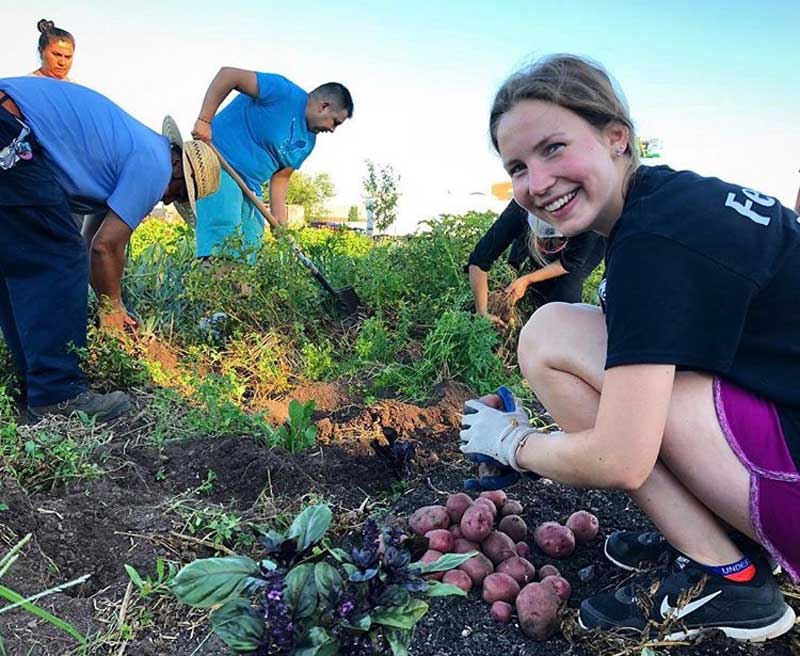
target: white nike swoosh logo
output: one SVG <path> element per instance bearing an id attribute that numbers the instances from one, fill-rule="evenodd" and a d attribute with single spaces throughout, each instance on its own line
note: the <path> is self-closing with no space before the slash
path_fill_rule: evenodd
<path id="1" fill-rule="evenodd" d="M 687 604 L 680 608 L 672 607 L 668 601 L 668 596 L 665 596 L 661 603 L 660 612 L 663 619 L 667 619 L 671 612 L 671 619 L 677 620 L 691 613 L 700 608 L 722 593 L 722 589 L 705 597 L 700 598 Z"/>

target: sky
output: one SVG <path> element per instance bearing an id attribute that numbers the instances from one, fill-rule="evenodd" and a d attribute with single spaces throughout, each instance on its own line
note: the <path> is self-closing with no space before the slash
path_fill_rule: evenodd
<path id="1" fill-rule="evenodd" d="M 800 181 L 800 3 L 795 0 L 748 2 L 738 0 L 595 2 L 405 0 L 401 2 L 310 0 L 292 3 L 267 0 L 174 0 L 102 1 L 0 0 L 4 37 L 0 77 L 27 73 L 38 67 L 36 21 L 46 17 L 73 34 L 77 42 L 72 78 L 108 96 L 145 124 L 159 130 L 164 113 L 175 116 L 187 139 L 208 84 L 221 65 L 283 74 L 308 90 L 325 81 L 341 81 L 353 92 L 355 115 L 332 135 L 319 135 L 316 148 L 301 169 L 308 174 L 328 172 L 337 190 L 336 205 L 360 204 L 365 159 L 391 165 L 400 176 L 399 233 L 442 212 L 492 205 L 488 198 L 490 185 L 507 179 L 488 137 L 488 116 L 493 96 L 506 77 L 522 65 L 550 52 L 568 52 L 588 56 L 604 65 L 623 88 L 640 135 L 662 139 L 662 162 L 751 187 L 793 206 Z"/>

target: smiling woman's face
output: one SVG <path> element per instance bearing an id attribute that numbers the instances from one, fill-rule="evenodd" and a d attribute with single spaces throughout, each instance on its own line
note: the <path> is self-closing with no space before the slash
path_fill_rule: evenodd
<path id="1" fill-rule="evenodd" d="M 74 50 L 73 44 L 68 40 L 51 39 L 48 44 L 41 53 L 42 64 L 41 69 L 42 74 L 48 77 L 59 79 L 63 79 L 67 77 L 72 65 Z"/>
<path id="2" fill-rule="evenodd" d="M 551 103 L 535 100 L 525 100 L 519 102 L 500 118 L 496 132 L 499 151 L 504 167 L 511 177 L 515 200 L 533 214 L 549 223 L 567 237 L 591 230 L 607 234 L 623 210 L 622 188 L 628 160 L 616 154 L 627 148 L 627 130 L 615 126 L 601 131 L 570 110 Z"/>

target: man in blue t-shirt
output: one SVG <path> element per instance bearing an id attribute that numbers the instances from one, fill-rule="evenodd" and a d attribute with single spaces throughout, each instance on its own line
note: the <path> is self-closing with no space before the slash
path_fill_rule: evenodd
<path id="1" fill-rule="evenodd" d="M 146 127 L 99 93 L 79 85 L 46 78 L 24 77 L 0 79 L 0 325 L 18 370 L 25 382 L 29 415 L 66 414 L 78 410 L 106 419 L 127 409 L 128 399 L 123 393 L 97 394 L 89 391 L 74 349 L 86 346 L 87 290 L 89 278 L 101 302 L 100 325 L 105 330 L 121 330 L 134 323 L 121 300 L 121 280 L 130 234 L 159 200 L 175 203 L 181 213 L 190 213 L 197 198 L 213 193 L 219 185 L 219 162 L 210 147 L 198 141 L 182 143 L 176 124 L 167 116 L 162 136 Z M 87 249 L 70 212 L 93 213 L 101 210 L 107 213 Z"/>
<path id="2" fill-rule="evenodd" d="M 333 131 L 353 114 L 353 102 L 349 91 L 342 84 L 331 82 L 320 86 L 308 93 L 283 76 L 223 67 L 212 81 L 206 94 L 192 134 L 196 138 L 213 144 L 254 193 L 260 198 L 263 184 L 269 181 L 269 202 L 271 212 L 282 225 L 287 223 L 286 197 L 291 173 L 300 166 L 314 148 L 317 133 Z M 258 247 L 263 239 L 263 221 L 230 176 L 222 171 L 219 192 L 198 203 L 197 222 L 197 257 L 205 257 L 219 253 L 226 239 L 240 231 L 245 248 Z M 240 93 L 219 114 L 215 114 L 220 105 L 234 89 Z"/>

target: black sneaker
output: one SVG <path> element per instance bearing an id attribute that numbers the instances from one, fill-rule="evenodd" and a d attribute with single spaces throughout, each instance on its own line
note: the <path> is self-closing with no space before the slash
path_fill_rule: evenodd
<path id="1" fill-rule="evenodd" d="M 91 417 L 95 417 L 100 421 L 107 421 L 127 411 L 130 406 L 130 399 L 124 392 L 118 391 L 102 394 L 87 390 L 75 397 L 56 404 L 41 406 L 28 406 L 28 420 L 36 421 L 50 415 L 68 416 L 76 412 L 83 412 Z"/>
<path id="2" fill-rule="evenodd" d="M 661 534 L 655 531 L 647 532 L 617 531 L 607 537 L 604 546 L 604 552 L 608 560 L 623 570 L 635 572 L 640 572 L 653 566 L 666 564 L 678 556 L 679 552 L 671 546 Z M 776 575 L 781 572 L 781 567 L 772 557 L 766 554 L 761 546 L 740 532 L 734 532 L 730 536 L 735 545 L 745 554 L 753 558 L 766 557 L 771 572 Z"/>
<path id="3" fill-rule="evenodd" d="M 607 558 L 618 567 L 624 570 L 638 572 L 653 565 L 664 564 L 678 555 L 677 551 L 667 542 L 663 535 L 655 531 L 647 532 L 617 531 L 607 537 L 604 546 L 604 552 Z"/>
<path id="4" fill-rule="evenodd" d="M 782 594 L 768 567 L 758 567 L 754 579 L 746 583 L 733 582 L 723 577 L 710 574 L 698 564 L 682 556 L 675 558 L 671 573 L 645 587 L 641 582 L 626 585 L 613 592 L 604 593 L 588 599 L 581 604 L 578 623 L 585 629 L 621 629 L 657 635 L 659 628 L 668 635 L 658 637 L 668 641 L 684 639 L 706 631 L 719 630 L 732 639 L 759 642 L 780 636 L 792 628 L 796 619 L 794 611 L 785 602 Z"/>

